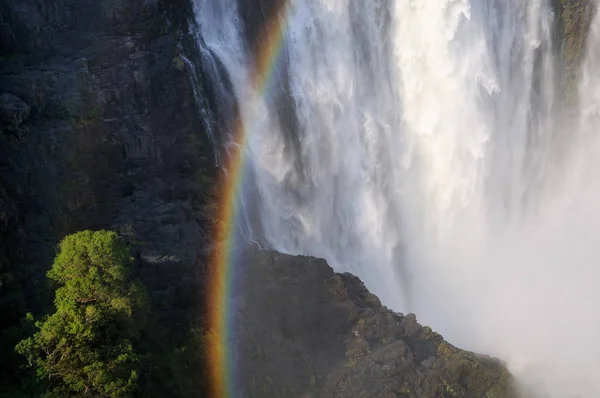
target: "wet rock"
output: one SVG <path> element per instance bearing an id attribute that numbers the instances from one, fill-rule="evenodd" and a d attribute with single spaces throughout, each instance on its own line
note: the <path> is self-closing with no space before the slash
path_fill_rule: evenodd
<path id="1" fill-rule="evenodd" d="M 576 101 L 580 67 L 585 55 L 587 39 L 591 23 L 597 10 L 597 6 L 596 2 L 589 0 L 553 0 L 553 6 L 556 17 L 556 27 L 557 31 L 556 40 L 557 51 L 559 55 L 559 72 L 560 80 L 559 82 L 562 99 L 568 104 L 574 104 Z"/>
<path id="2" fill-rule="evenodd" d="M 236 312 L 240 315 L 235 323 L 240 331 L 240 362 L 245 396 L 252 397 L 428 397 L 516 397 L 512 377 L 500 361 L 461 350 L 444 341 L 442 336 L 419 324 L 414 314 L 403 316 L 383 307 L 377 298 L 369 292 L 358 278 L 349 274 L 338 275 L 322 260 L 306 257 L 296 257 L 249 247 L 242 257 L 242 274 L 236 302 L 244 304 Z"/>

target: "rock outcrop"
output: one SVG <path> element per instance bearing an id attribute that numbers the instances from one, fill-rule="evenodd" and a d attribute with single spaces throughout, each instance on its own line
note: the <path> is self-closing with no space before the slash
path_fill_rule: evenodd
<path id="1" fill-rule="evenodd" d="M 596 2 L 589 0 L 553 0 L 554 11 L 556 15 L 556 42 L 559 59 L 560 91 L 562 93 L 564 101 L 568 104 L 575 101 L 577 93 L 577 83 L 579 79 L 579 68 L 584 57 L 589 29 L 597 7 Z"/>
<path id="2" fill-rule="evenodd" d="M 378 298 L 369 292 L 358 278 L 349 274 L 337 274 L 321 259 L 291 256 L 251 248 L 244 253 L 239 286 L 238 315 L 235 324 L 239 331 L 240 351 L 238 366 L 244 371 L 241 375 L 243 388 L 248 397 L 516 397 L 511 376 L 499 360 L 457 349 L 429 328 L 420 325 L 413 314 L 405 315 L 396 313 L 382 306 Z"/>

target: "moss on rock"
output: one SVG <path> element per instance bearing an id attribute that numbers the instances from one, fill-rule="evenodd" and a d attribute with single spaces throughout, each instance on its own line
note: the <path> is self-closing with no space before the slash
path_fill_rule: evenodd
<path id="1" fill-rule="evenodd" d="M 277 397 L 285 389 L 287 397 L 511 397 L 516 397 L 512 376 L 499 360 L 465 351 L 453 346 L 432 330 L 419 324 L 414 314 L 402 315 L 387 309 L 369 292 L 358 278 L 349 274 L 337 274 L 322 260 L 306 257 L 297 257 L 249 248 L 244 254 L 244 277 L 239 290 L 242 294 L 234 301 L 240 303 L 238 326 L 242 331 L 239 355 L 239 365 L 246 379 L 243 388 L 249 397 Z M 267 377 L 272 381 L 257 389 L 256 382 Z M 256 342 L 260 342 L 264 355 L 255 355 Z"/>

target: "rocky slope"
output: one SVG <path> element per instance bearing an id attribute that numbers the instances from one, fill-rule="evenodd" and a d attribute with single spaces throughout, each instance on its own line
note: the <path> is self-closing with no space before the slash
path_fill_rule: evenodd
<path id="1" fill-rule="evenodd" d="M 335 274 L 324 260 L 306 257 L 298 257 L 250 248 L 243 256 L 243 275 L 239 287 L 237 327 L 240 331 L 240 360 L 237 366 L 243 369 L 242 384 L 248 397 L 498 397 L 516 397 L 510 374 L 498 360 L 464 351 L 453 346 L 428 327 L 420 326 L 413 314 L 405 315 L 395 313 L 380 304 L 379 299 L 368 291 L 359 279 L 349 274 Z"/>

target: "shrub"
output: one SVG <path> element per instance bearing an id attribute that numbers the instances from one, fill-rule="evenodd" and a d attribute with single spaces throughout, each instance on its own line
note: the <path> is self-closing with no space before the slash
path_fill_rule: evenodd
<path id="1" fill-rule="evenodd" d="M 139 359 L 135 348 L 148 311 L 147 294 L 142 284 L 132 279 L 130 274 L 131 260 L 128 247 L 119 239 L 116 233 L 107 231 L 83 231 L 66 237 L 60 244 L 60 250 L 47 276 L 59 285 L 54 301 L 56 312 L 35 323 L 35 334 L 17 344 L 16 350 L 27 357 L 29 365 L 35 367 L 39 379 L 44 380 L 48 386 L 48 396 L 84 395 L 107 397 L 130 397 L 137 387 Z"/>

